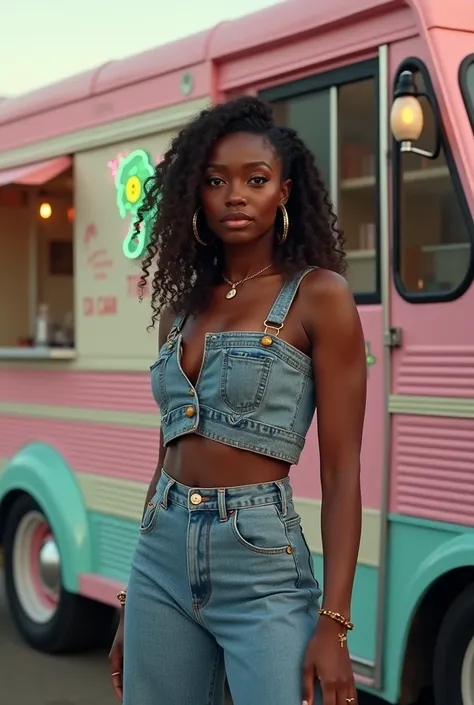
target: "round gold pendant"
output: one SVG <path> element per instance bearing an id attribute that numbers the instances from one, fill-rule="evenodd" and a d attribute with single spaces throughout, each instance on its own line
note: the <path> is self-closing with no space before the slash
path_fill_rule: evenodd
<path id="1" fill-rule="evenodd" d="M 237 293 L 236 288 L 232 288 L 226 295 L 227 300 L 228 299 L 231 299 L 235 297 Z"/>

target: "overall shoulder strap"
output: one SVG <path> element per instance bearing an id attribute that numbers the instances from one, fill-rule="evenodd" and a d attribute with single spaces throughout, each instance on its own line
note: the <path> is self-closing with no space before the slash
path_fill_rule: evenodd
<path id="1" fill-rule="evenodd" d="M 173 324 L 169 334 L 168 337 L 170 337 L 179 334 L 183 326 L 188 314 L 183 312 L 176 317 Z"/>
<path id="2" fill-rule="evenodd" d="M 306 275 L 318 267 L 308 267 L 307 269 L 293 277 L 284 284 L 269 313 L 265 322 L 266 327 L 282 329 L 289 310 L 292 304 L 301 282 Z"/>

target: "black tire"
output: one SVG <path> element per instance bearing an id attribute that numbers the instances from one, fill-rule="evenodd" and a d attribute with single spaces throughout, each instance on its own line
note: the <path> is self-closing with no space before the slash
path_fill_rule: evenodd
<path id="1" fill-rule="evenodd" d="M 53 654 L 73 652 L 110 645 L 116 615 L 116 611 L 111 607 L 68 592 L 61 586 L 56 610 L 47 622 L 35 622 L 24 609 L 20 601 L 15 584 L 13 564 L 13 553 L 16 532 L 23 517 L 34 511 L 44 514 L 36 502 L 29 495 L 23 495 L 14 503 L 7 518 L 4 539 L 4 559 L 6 596 L 12 617 L 18 630 L 28 644 L 39 651 Z"/>
<path id="2" fill-rule="evenodd" d="M 474 638 L 474 585 L 470 585 L 458 595 L 449 608 L 442 622 L 438 635 L 435 648 L 433 681 L 435 705 L 468 705 L 463 699 L 461 685 L 461 678 L 463 663 L 468 646 Z M 471 697 L 474 699 L 474 692 Z"/>

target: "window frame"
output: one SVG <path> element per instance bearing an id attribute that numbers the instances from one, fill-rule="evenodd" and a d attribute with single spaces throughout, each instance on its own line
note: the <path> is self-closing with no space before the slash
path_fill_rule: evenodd
<path id="1" fill-rule="evenodd" d="M 458 78 L 461 92 L 466 108 L 471 125 L 474 131 L 474 95 L 471 95 L 467 85 L 467 74 L 469 69 L 474 66 L 474 52 L 464 58 L 460 65 L 459 70 Z"/>
<path id="2" fill-rule="evenodd" d="M 401 154 L 396 141 L 392 136 L 392 210 L 393 276 L 395 287 L 399 295 L 406 301 L 414 304 L 451 302 L 462 296 L 470 287 L 474 277 L 474 227 L 462 184 L 446 134 L 437 99 L 428 69 L 424 62 L 416 57 L 409 57 L 402 61 L 395 72 L 392 85 L 392 96 L 401 71 L 408 70 L 422 74 L 426 92 L 429 96 L 436 114 L 440 132 L 439 136 L 454 191 L 458 201 L 468 234 L 470 247 L 469 264 L 464 277 L 455 288 L 447 292 L 411 292 L 406 289 L 401 274 L 401 215 L 399 206 L 401 193 Z"/>
<path id="3" fill-rule="evenodd" d="M 270 103 L 287 100 L 323 90 L 329 90 L 333 87 L 340 88 L 345 85 L 374 78 L 375 97 L 374 114 L 374 122 L 376 131 L 375 148 L 375 161 L 374 186 L 376 199 L 375 204 L 375 224 L 376 228 L 375 245 L 375 290 L 367 292 L 352 292 L 357 305 L 381 304 L 381 263 L 380 240 L 381 221 L 380 202 L 380 118 L 379 111 L 380 97 L 379 74 L 379 60 L 377 56 L 334 69 L 261 90 L 258 94 L 260 98 Z M 331 155 L 330 163 L 331 173 L 335 167 L 338 185 L 340 184 L 339 173 L 339 152 L 336 153 L 337 164 L 333 164 L 333 155 Z M 336 113 L 335 120 L 337 130 L 339 125 L 339 117 Z M 330 191 L 330 183 L 325 185 Z"/>

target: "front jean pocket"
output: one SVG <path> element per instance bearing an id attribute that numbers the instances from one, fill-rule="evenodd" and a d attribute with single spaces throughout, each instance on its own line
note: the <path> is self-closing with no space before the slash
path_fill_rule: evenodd
<path id="1" fill-rule="evenodd" d="M 285 522 L 281 519 L 276 505 L 265 505 L 240 509 L 236 510 L 231 518 L 231 526 L 234 536 L 241 545 L 253 552 L 271 555 L 287 553 L 292 554 L 293 548 L 288 537 L 288 531 Z"/>
<path id="2" fill-rule="evenodd" d="M 273 360 L 270 356 L 257 350 L 233 350 L 223 352 L 223 358 L 221 376 L 221 399 L 233 411 L 239 414 L 255 412 L 261 404 L 265 394 Z"/>
<path id="3" fill-rule="evenodd" d="M 152 531 L 156 524 L 156 523 L 161 505 L 157 500 L 157 495 L 148 503 L 143 516 L 140 526 L 140 534 L 146 534 Z"/>

